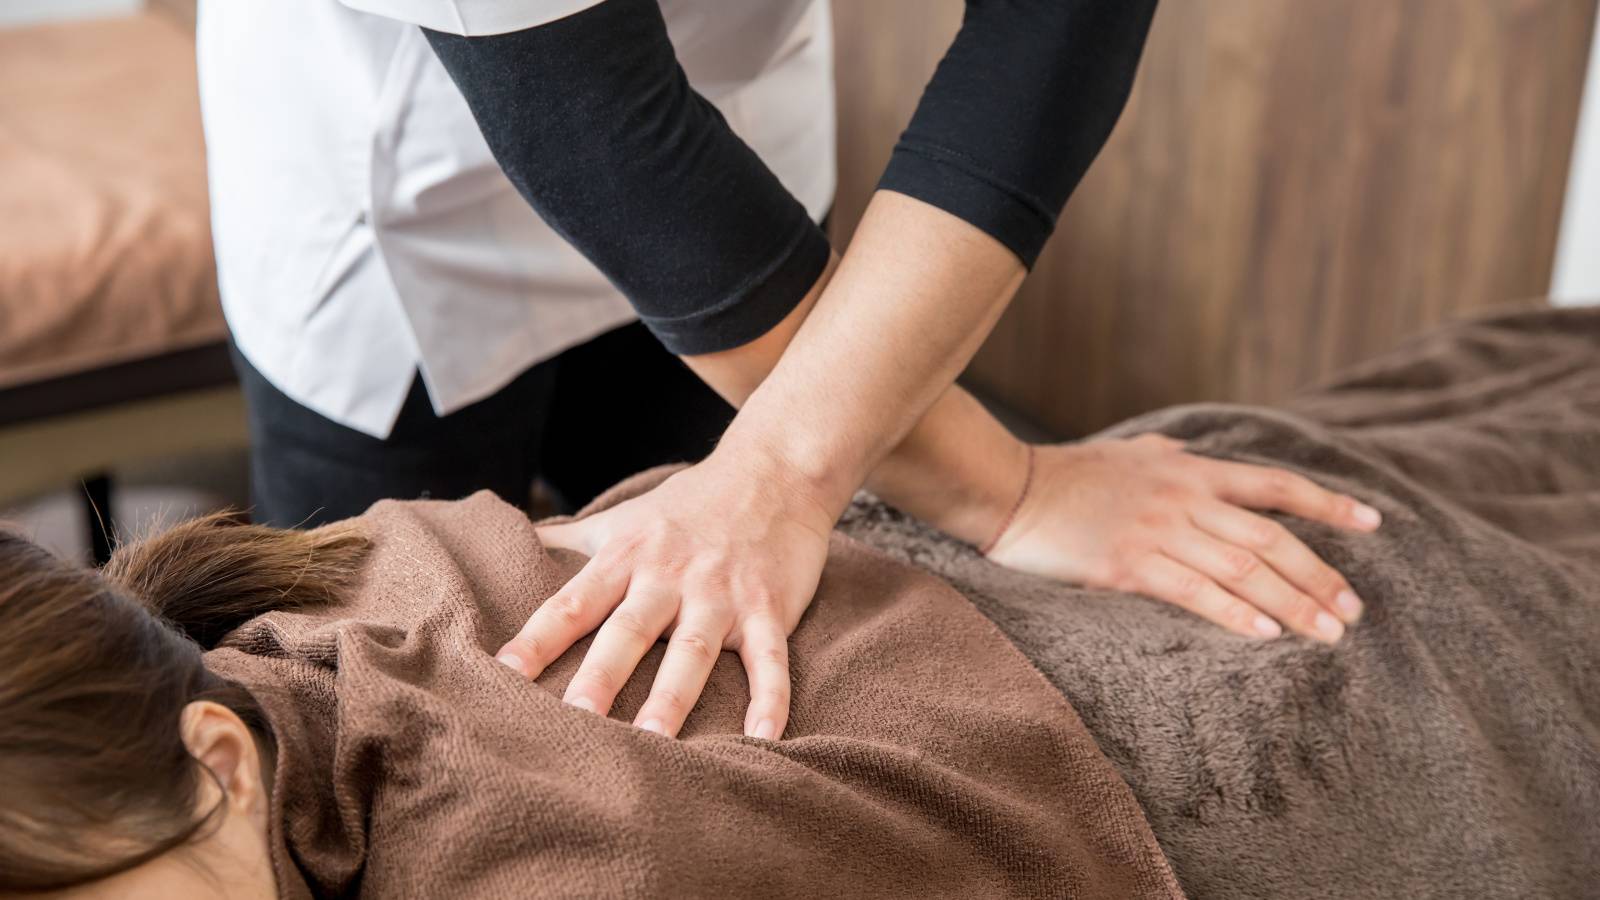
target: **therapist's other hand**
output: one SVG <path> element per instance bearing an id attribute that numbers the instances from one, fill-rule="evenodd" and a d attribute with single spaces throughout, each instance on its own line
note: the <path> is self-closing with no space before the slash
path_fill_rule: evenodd
<path id="1" fill-rule="evenodd" d="M 1380 525 L 1380 513 L 1351 498 L 1325 489 L 1296 474 L 1284 470 L 1205 458 L 1184 452 L 1183 443 L 1157 434 L 1134 438 L 1098 440 L 1072 445 L 1035 447 L 1034 479 L 1017 513 L 988 556 L 1007 567 L 1096 587 L 1140 593 L 1179 606 L 1232 631 L 1260 638 L 1279 637 L 1283 627 L 1329 644 L 1337 641 L 1361 613 L 1361 603 L 1345 579 L 1278 522 L 1250 510 L 1273 510 L 1352 530 L 1373 531 Z"/>
<path id="2" fill-rule="evenodd" d="M 580 520 L 538 529 L 545 544 L 576 550 L 592 557 L 576 576 L 538 608 L 520 632 L 497 653 L 500 661 L 533 679 L 590 631 L 596 636 L 564 696 L 566 703 L 604 715 L 649 648 L 664 636 L 671 636 L 650 693 L 633 724 L 669 737 L 676 735 L 699 697 L 722 650 L 737 651 L 747 672 L 751 699 L 744 726 L 746 735 L 776 740 L 786 728 L 791 690 L 786 640 L 814 596 L 826 557 L 833 518 L 797 484 L 757 461 L 731 463 L 714 455 L 708 460 L 677 473 L 647 493 Z"/>

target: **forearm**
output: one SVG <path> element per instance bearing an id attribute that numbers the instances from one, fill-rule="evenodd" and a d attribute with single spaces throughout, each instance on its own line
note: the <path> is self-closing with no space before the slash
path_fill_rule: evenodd
<path id="1" fill-rule="evenodd" d="M 1013 253 L 965 222 L 911 198 L 881 191 L 873 200 L 844 259 L 767 378 L 751 393 L 718 449 L 722 455 L 741 454 L 772 463 L 806 484 L 822 504 L 837 515 L 851 495 L 947 392 L 1019 285 L 1025 269 Z M 941 412 L 906 446 L 873 486 L 887 488 L 914 513 L 922 505 L 912 488 L 923 471 L 937 472 L 955 421 L 970 425 L 988 418 L 970 399 L 956 393 L 940 403 Z M 995 423 L 965 438 L 986 436 L 983 446 L 999 447 L 1002 429 Z"/>
<path id="2" fill-rule="evenodd" d="M 900 509 L 956 537 L 981 545 L 993 537 L 1020 492 L 1026 460 L 1026 447 L 959 385 L 950 385 L 868 477 L 865 486 Z M 691 369 L 733 405 L 741 408 L 758 386 L 769 376 L 824 291 L 837 267 L 836 258 L 795 310 L 761 338 L 731 350 L 683 357 Z"/>

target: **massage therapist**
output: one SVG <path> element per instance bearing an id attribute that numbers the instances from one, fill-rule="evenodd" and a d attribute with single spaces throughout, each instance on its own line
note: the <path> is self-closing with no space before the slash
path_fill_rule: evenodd
<path id="1" fill-rule="evenodd" d="M 1021 444 L 954 382 L 1006 306 L 1126 104 L 1155 0 L 968 0 L 964 21 L 898 145 L 847 251 L 837 253 L 816 223 L 831 205 L 834 183 L 831 24 L 826 0 L 202 0 L 199 55 L 220 280 L 250 412 L 256 517 L 275 524 L 317 523 L 356 514 L 381 497 L 457 497 L 486 487 L 523 506 L 535 475 L 577 504 L 631 471 L 664 461 L 702 459 L 648 493 L 582 521 L 541 528 L 542 540 L 592 557 L 496 654 L 531 679 L 584 635 L 596 634 L 565 701 L 603 715 L 653 642 L 668 636 L 667 652 L 635 725 L 673 736 L 689 714 L 721 650 L 737 651 L 749 675 L 748 735 L 778 739 L 788 715 L 788 636 L 815 593 L 834 521 L 862 485 L 1017 570 L 1152 595 L 1255 639 L 1295 633 L 1336 642 L 1362 606 L 1345 581 L 1277 522 L 1250 510 L 1272 509 L 1356 530 L 1377 528 L 1377 512 L 1284 471 L 1195 457 L 1159 435 L 1058 447 Z"/>

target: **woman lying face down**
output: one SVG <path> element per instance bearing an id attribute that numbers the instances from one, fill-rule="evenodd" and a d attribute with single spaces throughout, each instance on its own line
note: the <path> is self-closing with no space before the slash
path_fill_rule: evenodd
<path id="1" fill-rule="evenodd" d="M 1204 406 L 1157 412 L 1113 431 L 1179 434 L 1213 457 L 1274 460 L 1371 496 L 1391 524 L 1379 535 L 1320 530 L 1315 546 L 1350 569 L 1374 604 L 1350 642 L 1248 641 L 1154 603 L 1019 575 L 889 509 L 862 500 L 832 537 L 818 595 L 793 633 L 793 710 L 782 742 L 743 736 L 749 689 L 737 657 L 722 653 L 677 741 L 632 726 L 665 657 L 655 644 L 603 717 L 560 702 L 593 644 L 581 641 L 532 682 L 495 661 L 495 649 L 568 586 L 584 559 L 549 546 L 524 514 L 484 493 L 460 502 L 379 503 L 358 521 L 308 533 L 282 533 L 205 520 L 121 549 L 103 574 L 64 564 L 22 539 L 0 535 L 0 894 L 138 897 L 796 896 L 1179 896 L 1177 877 L 1191 896 L 1477 896 L 1585 896 L 1600 877 L 1595 642 L 1600 632 L 1600 544 L 1596 543 L 1600 317 L 1569 311 L 1444 332 L 1287 412 Z M 608 494 L 611 510 L 650 487 L 650 472 Z"/>
<path id="2" fill-rule="evenodd" d="M 120 550 L 102 573 L 63 562 L 25 539 L 0 532 L 0 769 L 0 890 L 79 898 L 277 897 L 268 841 L 273 742 L 260 707 L 248 691 L 207 671 L 198 642 L 212 642 L 242 620 L 276 606 L 331 599 L 355 570 L 367 544 L 352 530 L 289 532 L 235 524 L 216 516 L 185 523 L 149 541 Z"/>

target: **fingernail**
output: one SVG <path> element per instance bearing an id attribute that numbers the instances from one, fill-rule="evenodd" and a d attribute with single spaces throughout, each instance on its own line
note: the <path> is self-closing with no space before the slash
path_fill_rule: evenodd
<path id="1" fill-rule="evenodd" d="M 497 655 L 496 660 L 507 667 L 520 673 L 524 673 L 524 667 L 523 660 L 515 654 L 507 652 Z"/>
<path id="2" fill-rule="evenodd" d="M 1344 632 L 1344 625 L 1327 612 L 1318 612 L 1313 623 L 1313 629 L 1318 637 L 1330 643 L 1338 641 Z"/>
<path id="3" fill-rule="evenodd" d="M 1382 523 L 1382 517 L 1378 510 L 1367 505 L 1358 503 L 1355 508 L 1353 516 L 1358 525 L 1370 529 L 1376 528 Z"/>
<path id="4" fill-rule="evenodd" d="M 655 733 L 665 737 L 670 735 L 668 735 L 663 722 L 657 718 L 654 718 L 644 721 L 640 726 L 641 729 Z"/>
<path id="5" fill-rule="evenodd" d="M 592 700 L 583 696 L 578 696 L 566 701 L 570 705 L 576 708 L 592 713 L 596 712 L 596 708 Z"/>
<path id="6" fill-rule="evenodd" d="M 1343 590 L 1335 597 L 1335 605 L 1347 622 L 1354 622 L 1362 615 L 1363 605 L 1359 598 L 1351 591 Z"/>
<path id="7" fill-rule="evenodd" d="M 1275 638 L 1281 636 L 1282 629 L 1279 623 L 1269 617 L 1262 615 L 1258 615 L 1255 619 L 1253 624 L 1257 633 L 1266 638 Z"/>
<path id="8" fill-rule="evenodd" d="M 765 740 L 775 740 L 777 736 L 775 723 L 769 719 L 762 719 L 757 723 L 750 736 Z"/>

